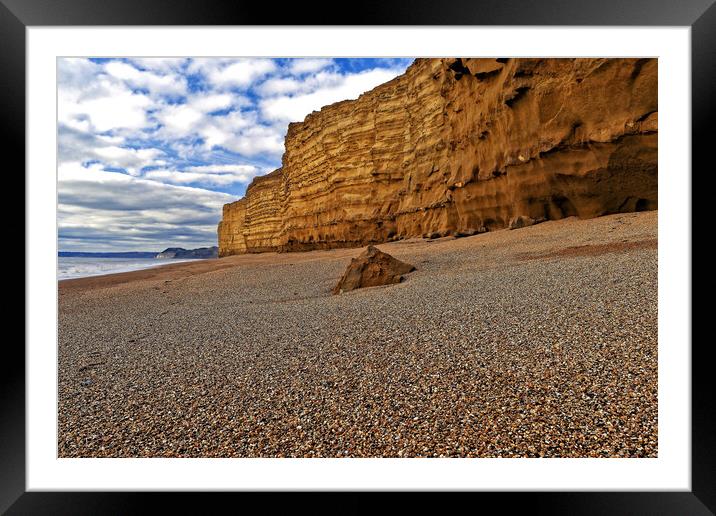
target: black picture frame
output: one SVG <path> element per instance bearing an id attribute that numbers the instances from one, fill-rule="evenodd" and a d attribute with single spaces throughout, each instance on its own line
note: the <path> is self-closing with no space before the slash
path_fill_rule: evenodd
<path id="1" fill-rule="evenodd" d="M 716 0 L 550 0 L 420 1 L 403 2 L 380 0 L 361 1 L 351 10 L 298 2 L 277 5 L 264 2 L 232 2 L 177 0 L 0 0 L 0 111 L 7 155 L 17 157 L 16 167 L 25 167 L 25 29 L 30 26 L 137 25 L 460 25 L 691 26 L 692 120 L 692 169 L 708 174 L 714 165 L 707 166 L 707 149 L 713 146 L 714 85 L 716 81 Z M 238 509 L 238 496 L 247 504 L 248 493 L 133 493 L 25 492 L 25 351 L 14 339 L 6 339 L 3 348 L 0 401 L 0 511 L 9 514 L 126 514 L 150 512 L 152 503 L 161 503 L 164 511 L 175 507 L 181 513 L 197 510 L 206 513 L 227 503 Z M 624 492 L 474 493 L 479 504 L 497 502 L 514 510 L 534 514 L 714 514 L 716 510 L 716 459 L 713 388 L 710 384 L 712 363 L 708 358 L 711 340 L 678 343 L 692 348 L 692 490 L 688 492 Z M 7 233 L 14 243 L 25 240 L 18 223 Z M 423 504 L 422 495 L 415 495 L 404 505 Z M 352 510 L 366 505 L 344 501 L 342 507 Z M 690 217 L 697 223 L 695 199 Z M 364 493 L 350 493 L 354 499 L 363 498 Z M 691 290 L 705 289 L 708 281 Z M 453 504 L 465 501 L 461 496 L 453 500 Z M 669 171 L 688 175 L 689 171 Z M 692 246 L 692 272 L 695 264 Z"/>

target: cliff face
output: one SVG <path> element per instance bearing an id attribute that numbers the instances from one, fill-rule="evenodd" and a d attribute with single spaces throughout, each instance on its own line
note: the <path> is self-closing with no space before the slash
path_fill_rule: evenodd
<path id="1" fill-rule="evenodd" d="M 651 59 L 445 59 L 418 59 L 404 74 L 352 100 L 330 105 L 289 126 L 281 168 L 252 182 L 243 199 L 224 206 L 223 217 L 218 229 L 220 256 L 242 253 L 359 246 L 402 238 L 432 235 L 469 234 L 507 227 L 514 217 L 557 219 L 569 216 L 592 217 L 610 213 L 657 208 L 657 60 Z"/>
<path id="2" fill-rule="evenodd" d="M 282 193 L 283 185 L 282 169 L 278 169 L 264 176 L 256 177 L 247 189 L 245 197 L 236 202 L 224 205 L 222 219 L 218 226 L 219 256 L 252 252 L 264 252 L 278 249 L 281 244 L 280 236 L 282 224 L 281 218 L 283 197 Z"/>

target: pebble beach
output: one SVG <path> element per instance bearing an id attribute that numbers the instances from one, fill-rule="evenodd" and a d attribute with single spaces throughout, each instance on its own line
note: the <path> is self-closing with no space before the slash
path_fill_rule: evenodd
<path id="1" fill-rule="evenodd" d="M 146 270 L 59 281 L 58 366 L 58 453 L 60 457 L 657 457 L 657 211 L 649 211 L 582 220 L 572 217 L 515 230 L 502 230 L 463 238 L 413 239 L 377 245 L 380 250 L 417 267 L 401 283 L 332 295 L 331 290 L 360 249 L 260 254 L 178 263 Z"/>

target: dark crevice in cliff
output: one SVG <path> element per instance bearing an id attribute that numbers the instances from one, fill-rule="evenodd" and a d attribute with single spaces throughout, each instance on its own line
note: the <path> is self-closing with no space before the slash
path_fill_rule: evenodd
<path id="1" fill-rule="evenodd" d="M 479 72 L 474 74 L 475 77 L 479 80 L 484 81 L 497 75 L 501 73 L 502 69 L 491 70 L 493 71 L 483 72 Z"/>
<path id="2" fill-rule="evenodd" d="M 657 112 L 656 108 L 655 110 L 652 110 L 645 113 L 637 119 L 636 118 L 635 122 L 641 122 L 647 119 L 652 114 Z"/>
<path id="3" fill-rule="evenodd" d="M 644 131 L 642 132 L 626 132 L 618 135 L 607 141 L 599 142 L 601 141 L 587 140 L 578 142 L 574 142 L 567 139 L 549 149 L 542 151 L 540 151 L 536 157 L 532 157 L 524 163 L 526 163 L 534 159 L 539 159 L 559 152 L 579 150 L 582 150 L 591 146 L 595 145 L 616 144 L 620 142 L 624 139 L 630 137 L 646 136 L 657 131 Z M 575 128 L 579 127 L 580 124 L 576 124 Z"/>
<path id="4" fill-rule="evenodd" d="M 469 69 L 463 64 L 462 59 L 456 58 L 454 62 L 450 64 L 448 68 L 454 72 L 455 79 L 459 81 L 463 75 L 469 75 L 470 73 Z"/>
<path id="5" fill-rule="evenodd" d="M 552 200 L 556 207 L 559 211 L 559 217 L 554 218 L 564 218 L 572 216 L 577 216 L 578 213 L 574 205 L 567 197 L 563 196 L 553 196 Z"/>
<path id="6" fill-rule="evenodd" d="M 647 199 L 643 199 L 641 198 L 636 201 L 635 206 L 635 211 L 638 212 L 646 211 L 650 209 L 650 201 Z"/>
<path id="7" fill-rule="evenodd" d="M 633 81 L 641 74 L 642 69 L 646 63 L 647 64 L 650 60 L 651 59 L 644 58 L 640 59 L 635 62 L 634 67 L 630 76 L 630 80 Z"/>
<path id="8" fill-rule="evenodd" d="M 505 103 L 508 107 L 512 107 L 521 99 L 522 99 L 531 88 L 528 86 L 524 86 L 518 88 L 513 91 L 509 97 L 505 99 Z"/>

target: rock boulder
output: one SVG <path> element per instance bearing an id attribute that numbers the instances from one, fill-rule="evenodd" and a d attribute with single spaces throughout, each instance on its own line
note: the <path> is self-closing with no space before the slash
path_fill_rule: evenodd
<path id="1" fill-rule="evenodd" d="M 333 290 L 333 294 L 338 294 L 359 288 L 393 284 L 398 283 L 402 280 L 402 275 L 415 270 L 414 266 L 399 260 L 369 244 L 365 251 L 356 258 L 352 259 L 351 263 Z"/>

